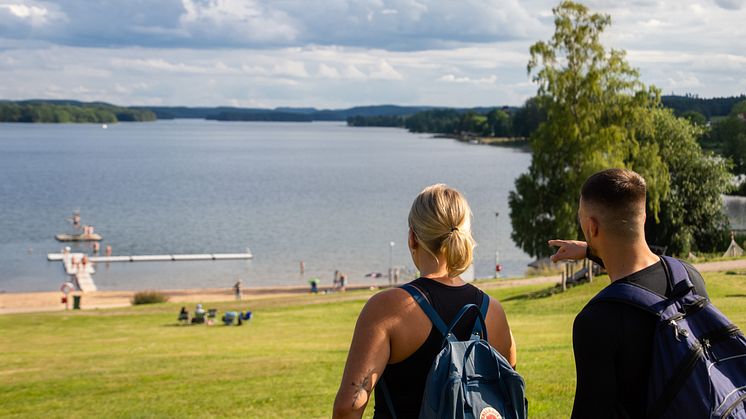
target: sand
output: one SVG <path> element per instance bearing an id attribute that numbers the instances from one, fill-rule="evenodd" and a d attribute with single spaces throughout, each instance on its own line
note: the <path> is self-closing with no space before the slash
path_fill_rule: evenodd
<path id="1" fill-rule="evenodd" d="M 36 292 L 0 293 L 0 314 L 34 312 L 65 311 L 65 305 L 61 303 L 62 292 Z M 84 293 L 77 292 L 70 295 L 70 307 L 72 307 L 72 295 L 81 295 L 81 306 L 82 310 L 130 306 L 135 291 L 96 291 Z M 158 290 L 169 297 L 169 302 L 199 303 L 223 301 L 231 301 L 235 299 L 232 288 L 216 288 L 212 289 L 192 289 Z M 285 286 L 280 287 L 244 288 L 242 300 L 249 301 L 260 299 L 308 293 L 308 287 L 302 286 Z M 475 283 L 481 288 L 486 289 L 500 287 L 508 287 L 537 284 L 557 284 L 560 280 L 560 276 L 547 276 L 521 279 L 501 279 Z M 703 263 L 694 265 L 700 272 L 713 272 L 717 271 L 742 270 L 746 269 L 746 259 Z M 347 287 L 348 290 L 367 289 L 376 286 L 369 284 L 353 284 Z M 320 287 L 322 293 L 330 288 Z"/>

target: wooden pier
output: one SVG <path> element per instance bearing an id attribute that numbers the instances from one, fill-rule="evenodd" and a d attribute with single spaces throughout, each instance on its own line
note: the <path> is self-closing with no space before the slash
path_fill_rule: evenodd
<path id="1" fill-rule="evenodd" d="M 93 263 L 102 262 L 106 263 L 113 262 L 141 262 L 164 261 L 196 261 L 219 260 L 241 260 L 252 259 L 253 255 L 247 249 L 247 253 L 201 254 L 173 254 L 151 255 L 115 256 L 88 256 L 82 253 L 49 253 L 46 258 L 50 261 L 61 261 L 67 274 L 74 278 L 74 281 L 79 290 L 83 292 L 96 291 L 97 289 L 92 277 L 95 272 L 93 267 Z M 83 264 L 84 256 L 88 263 Z"/>

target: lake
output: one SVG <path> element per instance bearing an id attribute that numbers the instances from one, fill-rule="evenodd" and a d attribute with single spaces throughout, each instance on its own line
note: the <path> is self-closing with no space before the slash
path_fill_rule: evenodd
<path id="1" fill-rule="evenodd" d="M 243 252 L 248 247 L 255 256 L 251 261 L 114 263 L 96 266 L 95 282 L 100 290 L 118 290 L 229 287 L 240 277 L 245 286 L 304 285 L 309 277 L 318 276 L 324 284 L 331 284 L 334 269 L 346 273 L 351 284 L 372 281 L 363 276 L 370 272 L 387 272 L 389 264 L 414 269 L 406 246 L 408 210 L 415 196 L 426 186 L 441 181 L 464 192 L 474 212 L 473 232 L 478 245 L 475 251 L 475 269 L 477 277 L 492 277 L 496 249 L 506 276 L 522 275 L 531 259 L 511 242 L 507 198 L 516 177 L 527 170 L 531 154 L 515 149 L 467 144 L 388 128 L 353 128 L 341 123 L 276 123 L 176 120 L 147 123 L 119 123 L 105 129 L 95 124 L 0 124 L 0 292 L 57 290 L 66 277 L 60 262 L 47 262 L 46 253 L 59 252 L 63 245 L 54 240 L 55 234 L 72 231 L 66 218 L 79 209 L 84 223 L 93 225 L 116 255 Z M 75 251 L 91 251 L 87 244 L 72 246 Z M 305 277 L 299 273 L 300 260 L 305 262 Z"/>

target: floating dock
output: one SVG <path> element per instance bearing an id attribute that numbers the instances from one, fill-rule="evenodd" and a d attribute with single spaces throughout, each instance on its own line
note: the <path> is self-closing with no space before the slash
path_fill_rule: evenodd
<path id="1" fill-rule="evenodd" d="M 173 254 L 151 255 L 115 256 L 91 256 L 87 259 L 92 262 L 133 262 L 156 261 L 188 261 L 211 260 L 226 260 L 253 259 L 253 254 L 248 253 L 206 254 Z M 49 253 L 47 257 L 49 261 L 63 261 L 66 255 L 62 253 Z M 83 254 L 75 254 L 79 259 Z"/>
<path id="2" fill-rule="evenodd" d="M 152 255 L 114 256 L 88 256 L 82 253 L 49 253 L 46 258 L 50 261 L 62 261 L 66 273 L 74 278 L 76 286 L 83 292 L 96 291 L 96 286 L 92 278 L 92 274 L 96 272 L 93 267 L 93 263 L 102 262 L 106 263 L 113 262 L 140 262 L 163 261 L 196 261 L 219 260 L 231 260 L 252 259 L 253 255 L 247 249 L 247 253 L 227 253 L 221 254 L 217 253 L 207 254 L 174 254 Z M 88 263 L 82 264 L 83 257 L 87 258 Z"/>
<path id="3" fill-rule="evenodd" d="M 102 236 L 96 233 L 92 233 L 88 234 L 77 234 L 73 235 L 69 234 L 59 234 L 55 236 L 55 239 L 61 242 L 76 242 L 95 241 L 99 241 L 104 240 Z"/>

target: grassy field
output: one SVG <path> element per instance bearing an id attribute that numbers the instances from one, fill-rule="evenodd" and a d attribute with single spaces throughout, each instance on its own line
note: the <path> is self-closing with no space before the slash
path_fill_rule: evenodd
<path id="1" fill-rule="evenodd" d="M 176 319 L 180 304 L 169 304 L 77 312 L 5 315 L 0 317 L 0 348 L 4 357 L 0 366 L 0 417 L 245 417 L 249 418 L 294 417 L 329 417 L 356 317 L 370 292 L 357 292 L 344 295 L 305 295 L 238 304 L 233 302 L 209 304 L 210 309 L 252 309 L 256 318 L 243 327 L 205 326 L 179 326 Z M 572 319 L 593 294 L 609 282 L 603 276 L 591 284 L 572 288 L 565 293 L 543 298 L 541 291 L 546 286 L 528 286 L 488 291 L 503 301 L 518 344 L 518 369 L 526 380 L 532 418 L 567 418 L 571 410 L 575 382 L 571 339 Z M 720 274 L 705 275 L 712 299 L 738 325 L 746 328 L 746 275 Z M 372 404 L 365 415 L 372 416 Z"/>

